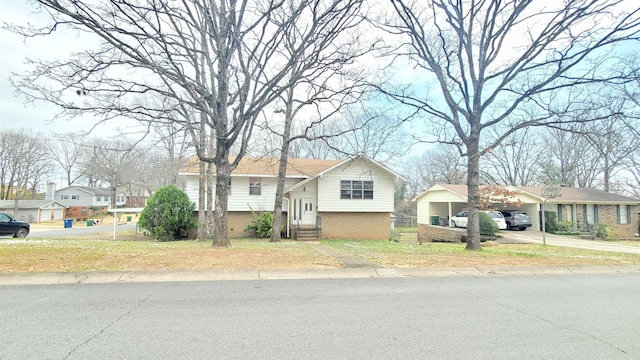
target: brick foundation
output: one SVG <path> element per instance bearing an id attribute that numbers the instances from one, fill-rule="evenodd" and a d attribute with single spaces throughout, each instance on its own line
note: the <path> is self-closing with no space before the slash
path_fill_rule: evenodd
<path id="1" fill-rule="evenodd" d="M 364 239 L 387 240 L 391 239 L 390 218 L 390 213 L 319 213 L 322 224 L 322 238 L 329 238 Z"/>

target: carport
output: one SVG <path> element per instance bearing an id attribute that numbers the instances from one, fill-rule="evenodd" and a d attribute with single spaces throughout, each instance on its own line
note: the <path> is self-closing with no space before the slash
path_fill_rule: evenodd
<path id="1" fill-rule="evenodd" d="M 418 224 L 425 224 L 431 226 L 443 226 L 448 227 L 450 218 L 459 212 L 467 209 L 468 197 L 467 185 L 437 184 L 424 192 L 416 198 L 417 206 L 417 216 Z M 539 215 L 540 204 L 543 199 L 531 193 L 521 189 L 515 188 L 511 188 L 517 192 L 512 201 L 520 201 L 521 206 L 507 205 L 500 202 L 493 203 L 490 208 L 497 210 L 517 209 L 523 211 L 530 216 L 533 230 L 540 231 L 540 213 Z"/>

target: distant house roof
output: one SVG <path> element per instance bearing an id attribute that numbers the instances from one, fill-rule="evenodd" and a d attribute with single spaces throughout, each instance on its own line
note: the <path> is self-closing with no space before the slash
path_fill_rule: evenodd
<path id="1" fill-rule="evenodd" d="M 23 210 L 28 209 L 38 209 L 46 207 L 51 204 L 54 203 L 58 204 L 63 207 L 68 208 L 69 207 L 57 201 L 51 200 L 18 200 L 18 208 Z M 0 208 L 5 209 L 14 208 L 15 200 L 0 200 Z"/>
<path id="2" fill-rule="evenodd" d="M 70 185 L 70 186 L 56 190 L 56 192 L 69 189 L 75 189 L 94 195 L 110 195 L 112 191 L 108 188 L 100 188 L 84 186 L 74 185 Z"/>
<path id="3" fill-rule="evenodd" d="M 613 204 L 639 204 L 640 200 L 616 194 L 606 192 L 601 190 L 588 188 L 561 187 L 561 196 L 554 198 L 549 201 L 551 203 L 590 203 Z M 459 184 L 437 184 L 432 187 L 418 196 L 417 199 L 429 191 L 445 189 L 466 199 L 468 198 L 468 192 L 467 185 Z M 521 187 L 509 186 L 509 188 L 518 189 L 536 197 L 543 201 L 542 192 L 542 187 Z M 486 187 L 481 184 L 480 188 Z"/>

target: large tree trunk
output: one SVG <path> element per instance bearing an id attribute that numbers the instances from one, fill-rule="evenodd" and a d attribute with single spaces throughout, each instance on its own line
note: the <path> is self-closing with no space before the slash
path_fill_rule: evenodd
<path id="1" fill-rule="evenodd" d="M 280 155 L 278 177 L 274 207 L 272 229 L 271 242 L 279 242 L 281 239 L 280 230 L 282 222 L 282 206 L 283 200 L 287 166 L 289 151 L 291 132 L 291 127 L 293 119 L 293 101 L 294 87 L 292 87 L 287 90 L 287 98 L 285 112 L 285 121 L 282 138 L 282 145 L 280 151 Z"/>
<path id="2" fill-rule="evenodd" d="M 197 240 L 206 240 L 206 207 L 205 196 L 207 183 L 206 180 L 206 163 L 203 161 L 199 161 L 199 188 L 198 211 L 198 221 Z"/>
<path id="3" fill-rule="evenodd" d="M 228 237 L 228 220 L 227 216 L 228 200 L 228 187 L 231 171 L 231 167 L 227 157 L 222 157 L 216 166 L 216 188 L 215 199 L 214 222 L 214 229 L 212 246 L 219 247 L 227 247 L 231 245 Z"/>
<path id="4" fill-rule="evenodd" d="M 287 138 L 285 138 L 281 150 L 279 165 L 279 174 L 277 184 L 274 207 L 272 227 L 272 233 L 270 242 L 279 242 L 281 238 L 280 230 L 282 222 L 282 207 L 285 183 L 286 169 L 288 158 L 288 154 L 289 142 Z"/>
<path id="5" fill-rule="evenodd" d="M 205 162 L 199 159 L 199 186 L 198 219 L 198 223 L 197 240 L 206 240 L 208 235 L 211 235 L 207 231 L 207 217 L 206 219 L 207 208 L 211 206 L 205 202 L 206 189 L 210 182 L 207 181 L 206 172 L 207 171 Z M 202 111 L 200 114 L 199 135 L 200 153 L 207 147 L 202 145 L 206 143 L 206 135 L 205 131 L 206 117 Z"/>
<path id="6" fill-rule="evenodd" d="M 472 134 L 467 141 L 468 166 L 467 171 L 468 203 L 468 212 L 467 237 L 466 250 L 481 250 L 480 241 L 479 212 L 480 197 L 479 188 L 479 146 L 479 134 Z"/>
<path id="7" fill-rule="evenodd" d="M 217 203 L 214 199 L 213 191 L 214 187 L 213 176 L 213 168 L 214 164 L 211 163 L 207 163 L 206 178 L 206 196 L 207 200 L 206 219 L 206 226 L 205 233 L 206 231 L 206 236 L 211 237 L 214 232 L 213 229 L 213 225 L 215 221 L 214 217 L 215 217 L 214 203 Z M 225 208 L 226 211 L 226 205 Z"/>

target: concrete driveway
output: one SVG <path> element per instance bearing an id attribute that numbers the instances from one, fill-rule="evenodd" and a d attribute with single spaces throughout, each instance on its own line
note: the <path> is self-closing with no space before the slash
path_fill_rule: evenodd
<path id="1" fill-rule="evenodd" d="M 561 246 L 568 247 L 592 250 L 626 253 L 640 254 L 640 246 L 625 245 L 617 243 L 613 243 L 604 241 L 580 239 L 575 237 L 562 236 L 550 234 L 545 235 L 547 245 Z M 496 242 L 503 243 L 528 243 L 543 244 L 543 235 L 541 231 L 536 231 L 528 229 L 524 231 L 512 231 L 504 230 L 500 232 L 504 237 Z"/>

